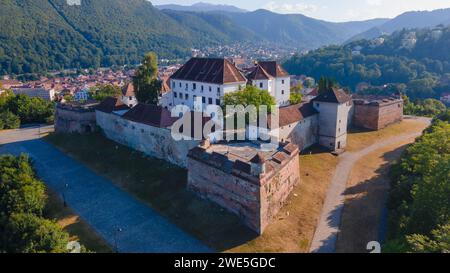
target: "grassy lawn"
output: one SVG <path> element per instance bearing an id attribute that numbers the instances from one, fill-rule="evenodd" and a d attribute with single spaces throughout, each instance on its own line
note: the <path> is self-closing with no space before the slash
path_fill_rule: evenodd
<path id="1" fill-rule="evenodd" d="M 346 151 L 352 151 L 350 152 L 359 150 L 374 143 L 379 140 L 397 136 L 403 134 L 413 133 L 421 130 L 425 129 L 426 125 L 422 122 L 418 120 L 410 119 L 406 119 L 401 122 L 391 125 L 385 128 L 378 131 L 371 131 L 355 129 L 351 129 L 348 135 Z"/>
<path id="2" fill-rule="evenodd" d="M 47 188 L 48 201 L 44 212 L 46 217 L 50 219 L 56 220 L 59 225 L 70 235 L 70 240 L 79 242 L 86 247 L 89 251 L 93 251 L 97 253 L 112 253 L 112 249 L 94 230 L 69 208 L 64 206 L 63 202 L 59 196 Z"/>
<path id="3" fill-rule="evenodd" d="M 255 233 L 243 225 L 236 216 L 211 203 L 198 198 L 192 193 L 186 190 L 187 172 L 179 167 L 169 164 L 164 161 L 151 158 L 127 148 L 105 138 L 99 134 L 85 135 L 64 135 L 52 134 L 45 139 L 70 156 L 84 163 L 99 174 L 108 178 L 115 184 L 147 204 L 170 221 L 211 247 L 219 251 L 225 251 L 242 244 L 256 237 Z"/>
<path id="4" fill-rule="evenodd" d="M 327 152 L 316 148 L 301 155 L 299 164 L 301 175 L 301 182 L 291 194 L 286 205 L 280 212 L 277 219 L 268 227 L 263 235 L 259 236 L 244 226 L 236 216 L 209 202 L 200 199 L 186 189 L 187 174 L 185 170 L 157 159 L 151 158 L 107 139 L 99 134 L 87 135 L 63 135 L 51 134 L 45 139 L 67 154 L 84 163 L 99 174 L 108 178 L 115 184 L 147 204 L 175 224 L 217 251 L 232 252 L 307 252 L 316 228 L 328 187 L 339 159 Z M 349 151 L 356 151 L 374 143 L 378 140 L 423 129 L 425 126 L 421 121 L 406 120 L 379 131 L 373 132 L 355 131 L 349 134 L 348 141 Z M 361 166 L 363 174 L 370 173 Z M 364 178 L 354 178 L 356 183 Z M 350 215 L 355 215 L 350 209 Z"/>

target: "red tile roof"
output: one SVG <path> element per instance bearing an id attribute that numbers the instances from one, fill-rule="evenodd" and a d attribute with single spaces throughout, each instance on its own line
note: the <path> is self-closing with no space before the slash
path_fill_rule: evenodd
<path id="1" fill-rule="evenodd" d="M 132 121 L 145 124 L 156 127 L 163 128 L 170 127 L 178 118 L 172 118 L 170 111 L 164 108 L 159 106 L 139 103 L 133 108 L 124 115 L 123 118 Z"/>
<path id="2" fill-rule="evenodd" d="M 120 99 L 111 97 L 108 97 L 99 104 L 96 108 L 96 110 L 107 113 L 111 113 L 115 111 L 125 110 L 129 109 L 129 107 L 123 103 Z"/>
<path id="3" fill-rule="evenodd" d="M 123 96 L 130 97 L 135 97 L 135 94 L 134 87 L 133 83 L 130 82 L 130 83 L 125 84 L 123 88 L 122 87 L 122 92 Z"/>
<path id="4" fill-rule="evenodd" d="M 267 73 L 273 77 L 289 77 L 289 74 L 275 61 L 260 61 L 262 62 L 258 62 L 258 65 L 262 67 Z"/>
<path id="5" fill-rule="evenodd" d="M 325 102 L 336 103 L 343 103 L 347 102 L 351 100 L 351 96 L 345 93 L 342 89 L 332 88 L 327 91 L 320 94 L 315 98 L 314 97 L 313 101 Z"/>
<path id="6" fill-rule="evenodd" d="M 247 75 L 247 78 L 250 80 L 266 80 L 274 78 L 264 70 L 264 68 L 259 65 L 256 65 L 252 70 L 252 72 Z"/>
<path id="7" fill-rule="evenodd" d="M 310 116 L 314 115 L 318 113 L 314 108 L 312 104 L 313 103 L 304 103 L 302 104 L 297 104 L 279 108 L 279 126 L 284 126 L 297 122 L 301 121 Z M 275 128 L 271 128 L 271 115 L 269 115 L 268 118 L 268 126 L 271 130 Z"/>
<path id="8" fill-rule="evenodd" d="M 171 76 L 171 79 L 194 81 L 218 84 L 233 83 L 239 83 L 246 82 L 246 79 L 239 71 L 234 64 L 227 60 L 222 58 L 192 58 L 184 65 Z"/>

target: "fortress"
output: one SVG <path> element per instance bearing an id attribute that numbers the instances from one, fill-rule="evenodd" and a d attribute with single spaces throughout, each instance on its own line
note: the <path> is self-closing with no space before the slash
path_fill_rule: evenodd
<path id="1" fill-rule="evenodd" d="M 288 74 L 277 62 L 260 62 L 245 75 L 232 63 L 225 59 L 211 59 L 193 58 L 172 75 L 169 81 L 171 90 L 161 95 L 160 105 L 148 105 L 136 102 L 132 84 L 125 85 L 122 98 L 108 98 L 95 108 L 96 124 L 102 129 L 106 137 L 131 148 L 188 169 L 188 189 L 196 193 L 199 197 L 209 200 L 239 216 L 245 224 L 260 235 L 285 203 L 294 186 L 300 183 L 299 153 L 313 145 L 320 145 L 336 153 L 344 151 L 347 143 L 347 131 L 350 126 L 376 130 L 402 120 L 403 102 L 401 98 L 393 97 L 369 97 L 351 96 L 341 89 L 333 88 L 320 92 L 308 102 L 289 106 L 290 88 L 290 79 Z M 278 135 L 280 144 L 276 145 L 261 141 L 239 141 L 211 143 L 211 136 L 204 136 L 200 139 L 175 141 L 171 134 L 172 127 L 180 117 L 172 118 L 170 110 L 177 105 L 186 105 L 194 114 L 201 112 L 208 104 L 220 105 L 225 94 L 242 90 L 249 84 L 267 90 L 274 98 L 279 108 L 278 125 L 273 128 L 269 118 L 267 126 L 256 127 L 248 126 L 246 132 L 256 132 L 261 136 Z M 203 102 L 200 107 L 196 106 L 195 100 Z M 208 121 L 202 118 L 202 124 Z"/>

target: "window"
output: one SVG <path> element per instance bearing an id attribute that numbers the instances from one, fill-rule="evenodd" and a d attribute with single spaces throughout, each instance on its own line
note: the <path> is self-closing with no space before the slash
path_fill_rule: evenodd
<path id="1" fill-rule="evenodd" d="M 188 83 L 186 83 L 185 86 L 185 90 L 188 90 Z"/>
<path id="2" fill-rule="evenodd" d="M 261 90 L 263 87 L 263 83 L 261 81 L 260 86 Z"/>
<path id="3" fill-rule="evenodd" d="M 216 105 L 220 105 L 220 99 L 216 99 Z"/>
<path id="4" fill-rule="evenodd" d="M 174 97 L 177 98 L 177 94 L 178 93 L 174 92 Z"/>
<path id="5" fill-rule="evenodd" d="M 282 84 L 285 84 L 285 80 L 282 80 Z"/>
<path id="6" fill-rule="evenodd" d="M 219 93 L 220 93 L 221 90 L 219 86 L 217 89 L 218 94 Z"/>
<path id="7" fill-rule="evenodd" d="M 175 88 L 176 84 L 174 80 L 172 83 L 172 88 Z"/>
<path id="8" fill-rule="evenodd" d="M 213 99 L 212 98 L 208 98 L 208 104 L 212 105 L 213 101 Z"/>
<path id="9" fill-rule="evenodd" d="M 206 97 L 202 97 L 202 103 L 206 103 Z"/>
<path id="10" fill-rule="evenodd" d="M 202 84 L 201 86 L 201 90 L 203 93 L 204 89 L 204 86 Z"/>
<path id="11" fill-rule="evenodd" d="M 134 99 L 130 96 L 129 99 L 130 100 Z"/>
<path id="12" fill-rule="evenodd" d="M 213 87 L 209 86 L 209 92 L 212 92 L 212 88 Z"/>
<path id="13" fill-rule="evenodd" d="M 179 85 L 180 89 L 182 87 L 182 83 L 180 81 Z"/>
<path id="14" fill-rule="evenodd" d="M 189 95 L 187 94 L 185 94 L 185 100 L 188 100 L 189 99 Z"/>
<path id="15" fill-rule="evenodd" d="M 196 83 L 193 83 L 193 90 L 196 90 Z"/>
<path id="16" fill-rule="evenodd" d="M 284 95 L 285 91 L 283 89 L 282 91 L 282 95 Z"/>

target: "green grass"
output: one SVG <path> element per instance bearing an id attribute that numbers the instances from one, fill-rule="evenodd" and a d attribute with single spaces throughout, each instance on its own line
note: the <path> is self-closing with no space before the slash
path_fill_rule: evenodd
<path id="1" fill-rule="evenodd" d="M 187 171 L 164 161 L 152 158 L 109 140 L 98 133 L 89 135 L 67 135 L 51 134 L 44 139 L 70 156 L 85 164 L 99 174 L 108 178 L 115 184 L 147 204 L 169 220 L 207 245 L 218 251 L 225 251 L 249 241 L 257 235 L 242 224 L 238 217 L 224 210 L 218 206 L 210 202 L 202 200 L 187 190 Z"/>

